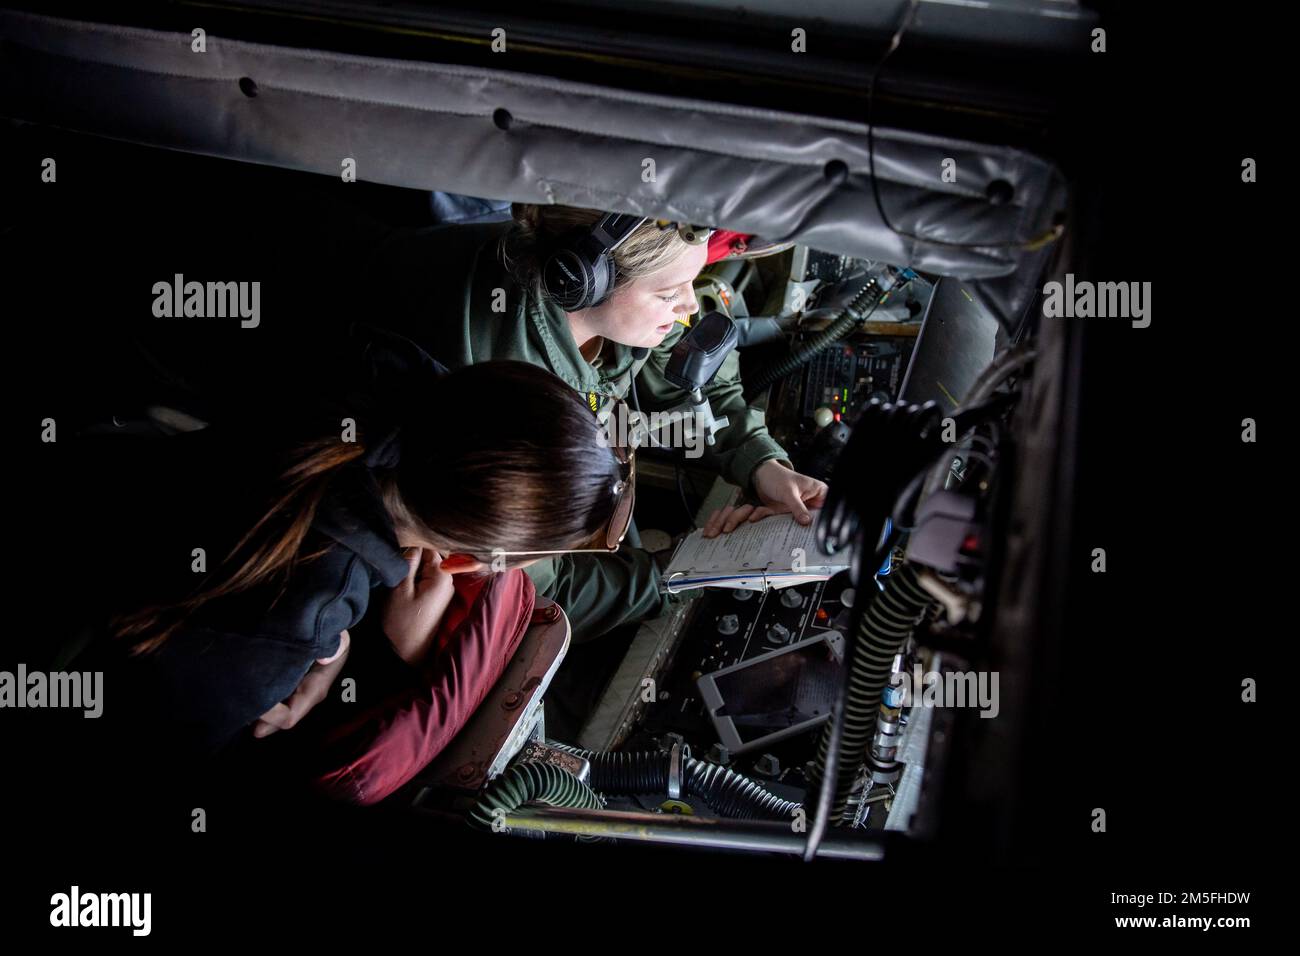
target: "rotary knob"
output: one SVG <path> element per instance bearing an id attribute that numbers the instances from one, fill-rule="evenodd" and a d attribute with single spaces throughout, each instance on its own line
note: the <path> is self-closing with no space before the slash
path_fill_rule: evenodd
<path id="1" fill-rule="evenodd" d="M 788 628 L 781 624 L 777 623 L 769 627 L 766 633 L 766 638 L 769 643 L 781 645 L 786 644 L 791 640 L 792 634 Z"/>
<path id="2" fill-rule="evenodd" d="M 720 617 L 717 624 L 717 632 L 725 636 L 730 636 L 737 633 L 740 627 L 738 615 L 733 614 L 727 614 Z"/>

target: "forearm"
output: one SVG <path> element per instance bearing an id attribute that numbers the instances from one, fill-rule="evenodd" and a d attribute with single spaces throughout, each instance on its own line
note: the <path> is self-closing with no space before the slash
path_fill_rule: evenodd
<path id="1" fill-rule="evenodd" d="M 382 620 L 383 630 L 398 656 L 409 665 L 419 666 L 426 660 L 435 645 L 439 627 L 454 595 L 452 576 L 441 570 L 441 557 L 430 549 L 413 546 L 406 548 L 409 570 L 407 579 L 389 592 L 383 609 Z"/>
<path id="2" fill-rule="evenodd" d="M 763 463 L 770 460 L 788 460 L 788 455 L 769 433 L 765 421 L 765 414 L 762 410 L 749 408 L 741 398 L 735 400 L 710 401 L 714 418 L 727 417 L 729 425 L 717 433 L 715 446 L 704 446 L 704 458 L 715 466 L 719 473 L 730 482 L 747 491 L 752 491 L 752 481 L 755 470 Z"/>
<path id="3" fill-rule="evenodd" d="M 430 627 L 422 632 L 418 629 L 409 631 L 386 630 L 385 633 L 395 652 L 407 665 L 418 666 L 426 660 L 435 644 L 436 627 Z"/>
<path id="4" fill-rule="evenodd" d="M 372 804 L 393 793 L 435 758 L 460 730 L 501 675 L 527 629 L 535 595 L 533 585 L 520 571 L 491 576 L 468 601 L 465 614 L 455 616 L 459 623 L 443 632 L 440 652 L 429 655 L 409 687 L 393 694 L 327 733 L 312 764 L 315 786 L 336 797 L 361 804 Z"/>

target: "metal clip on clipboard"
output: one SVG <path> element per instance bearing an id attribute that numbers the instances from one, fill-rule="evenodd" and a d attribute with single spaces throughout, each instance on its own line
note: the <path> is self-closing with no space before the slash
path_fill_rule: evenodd
<path id="1" fill-rule="evenodd" d="M 678 590 L 673 590 L 672 583 L 677 577 L 686 575 L 687 571 L 677 571 L 665 578 L 663 584 L 665 593 L 675 595 L 690 590 L 696 590 L 699 588 L 682 588 Z M 754 569 L 754 572 L 747 573 L 745 577 L 750 577 L 755 572 L 761 574 L 763 583 L 762 593 L 772 588 L 768 578 L 767 572 L 773 565 L 769 564 L 760 569 Z M 724 581 L 738 577 L 737 575 L 727 575 L 716 580 Z"/>

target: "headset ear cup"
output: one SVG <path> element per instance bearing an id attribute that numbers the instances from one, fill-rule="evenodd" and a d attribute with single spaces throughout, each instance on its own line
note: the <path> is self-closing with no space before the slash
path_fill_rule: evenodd
<path id="1" fill-rule="evenodd" d="M 560 246 L 544 263 L 542 275 L 543 288 L 547 296 L 564 311 L 576 311 L 585 307 L 590 297 L 594 281 L 592 271 L 579 252 L 571 247 Z"/>
<path id="2" fill-rule="evenodd" d="M 567 233 L 555 247 L 542 266 L 542 286 L 547 296 L 564 311 L 572 312 L 598 305 L 609 297 L 613 289 L 617 273 L 613 254 L 590 230 L 579 227 Z"/>
<path id="3" fill-rule="evenodd" d="M 598 305 L 607 299 L 612 292 L 616 276 L 616 267 L 612 253 L 605 252 L 597 259 L 593 273 L 594 280 L 590 297 L 587 307 Z"/>

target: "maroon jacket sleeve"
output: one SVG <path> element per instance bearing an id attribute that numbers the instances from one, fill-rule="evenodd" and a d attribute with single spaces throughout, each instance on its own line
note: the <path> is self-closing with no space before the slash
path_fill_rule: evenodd
<path id="1" fill-rule="evenodd" d="M 536 594 L 532 580 L 519 569 L 484 577 L 457 576 L 455 596 L 439 627 L 436 649 L 423 669 L 423 683 L 386 700 L 328 733 L 322 753 L 323 771 L 313 772 L 314 786 L 333 797 L 361 804 L 375 804 L 403 786 L 431 761 L 462 728 L 501 675 L 529 625 Z"/>

